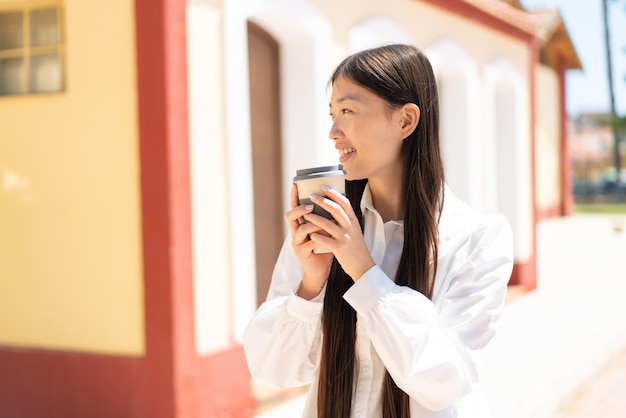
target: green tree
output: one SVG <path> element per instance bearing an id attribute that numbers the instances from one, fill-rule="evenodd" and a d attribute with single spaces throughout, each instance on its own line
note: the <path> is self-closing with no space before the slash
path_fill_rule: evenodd
<path id="1" fill-rule="evenodd" d="M 613 80 L 613 72 L 610 36 L 610 32 L 608 14 L 609 14 L 607 0 L 602 0 L 604 31 L 604 36 L 606 56 L 607 66 L 607 79 L 609 87 L 610 109 L 610 115 L 611 123 L 614 139 L 614 145 L 613 149 L 614 155 L 614 164 L 617 175 L 618 175 L 617 180 L 619 183 L 620 179 L 619 173 L 622 167 L 620 151 L 620 142 L 621 136 L 624 131 L 624 127 L 626 118 L 621 118 L 616 114 L 615 95 Z"/>

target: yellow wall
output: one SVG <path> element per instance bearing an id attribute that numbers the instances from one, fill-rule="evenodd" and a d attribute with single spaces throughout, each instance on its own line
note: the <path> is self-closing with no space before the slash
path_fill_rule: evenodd
<path id="1" fill-rule="evenodd" d="M 59 94 L 0 98 L 0 344 L 105 353 L 140 355 L 144 350 L 143 295 L 141 247 L 138 144 L 133 1 L 117 0 L 104 3 L 79 0 L 65 0 L 63 4 L 66 47 L 66 91 Z M 0 0 L 0 9 L 15 5 L 15 1 Z"/>
<path id="2" fill-rule="evenodd" d="M 554 70 L 545 66 L 539 66 L 536 73 L 536 104 L 536 180 L 535 185 L 538 210 L 547 210 L 558 208 L 560 204 L 561 188 L 561 166 L 560 156 L 561 152 L 560 135 L 560 101 L 558 76 Z"/>

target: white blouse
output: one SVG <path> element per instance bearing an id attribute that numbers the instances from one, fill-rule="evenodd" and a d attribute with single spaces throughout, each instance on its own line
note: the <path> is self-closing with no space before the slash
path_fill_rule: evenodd
<path id="1" fill-rule="evenodd" d="M 403 246 L 403 221 L 391 221 L 384 223 L 372 204 L 371 195 L 366 187 L 361 204 L 364 222 L 364 238 L 376 264 L 368 271 L 344 294 L 344 298 L 357 312 L 354 394 L 351 417 L 382 417 L 382 386 L 386 368 L 400 388 L 410 395 L 411 417 L 430 418 L 488 418 L 491 414 L 478 384 L 479 355 L 495 335 L 495 327 L 503 307 L 513 263 L 512 234 L 508 223 L 502 215 L 482 215 L 455 197 L 446 185 L 443 213 L 440 220 L 438 265 L 432 301 L 409 287 L 396 285 L 394 280 Z M 325 289 L 314 299 L 307 301 L 295 295 L 303 273 L 288 236 L 278 257 L 267 299 L 258 309 L 245 331 L 242 340 L 251 373 L 255 380 L 280 387 L 310 386 L 303 413 L 304 418 L 316 418 L 318 371 L 322 346 L 321 319 Z"/>

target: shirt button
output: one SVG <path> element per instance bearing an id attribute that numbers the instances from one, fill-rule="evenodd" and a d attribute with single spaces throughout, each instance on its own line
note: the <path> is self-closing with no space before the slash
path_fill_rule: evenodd
<path id="1" fill-rule="evenodd" d="M 355 415 L 356 418 L 362 418 L 364 417 L 364 413 L 361 411 L 357 411 Z"/>
<path id="2" fill-rule="evenodd" d="M 383 248 L 383 243 L 381 242 L 377 242 L 375 246 L 376 250 L 381 251 Z"/>
<path id="3" fill-rule="evenodd" d="M 370 371 L 369 367 L 366 366 L 362 368 L 362 373 L 366 375 L 368 375 Z"/>

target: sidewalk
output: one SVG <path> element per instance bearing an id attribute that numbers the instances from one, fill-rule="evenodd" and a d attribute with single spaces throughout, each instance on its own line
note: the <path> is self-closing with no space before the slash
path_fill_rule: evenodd
<path id="1" fill-rule="evenodd" d="M 507 303 L 496 339 L 490 350 L 482 381 L 492 406 L 495 418 L 553 418 L 561 405 L 565 402 L 590 378 L 626 349 L 626 217 L 579 215 L 573 217 L 552 219 L 540 222 L 538 233 L 538 289 Z M 300 396 L 256 417 L 259 418 L 295 418 L 300 416 L 305 397 Z M 616 221 L 624 224 L 624 230 L 616 233 L 612 227 Z"/>
<path id="2" fill-rule="evenodd" d="M 506 307 L 483 380 L 486 391 L 490 398 L 495 418 L 551 418 L 576 390 L 626 348 L 626 232 L 615 233 L 612 226 L 616 219 L 626 222 L 624 217 L 582 215 L 544 221 L 538 226 L 538 289 L 521 297 Z"/>
<path id="3" fill-rule="evenodd" d="M 603 370 L 589 381 L 584 384 L 577 392 L 575 396 L 566 403 L 553 418 L 587 418 L 591 417 L 614 418 L 623 418 L 626 407 L 626 351 L 624 351 Z"/>

